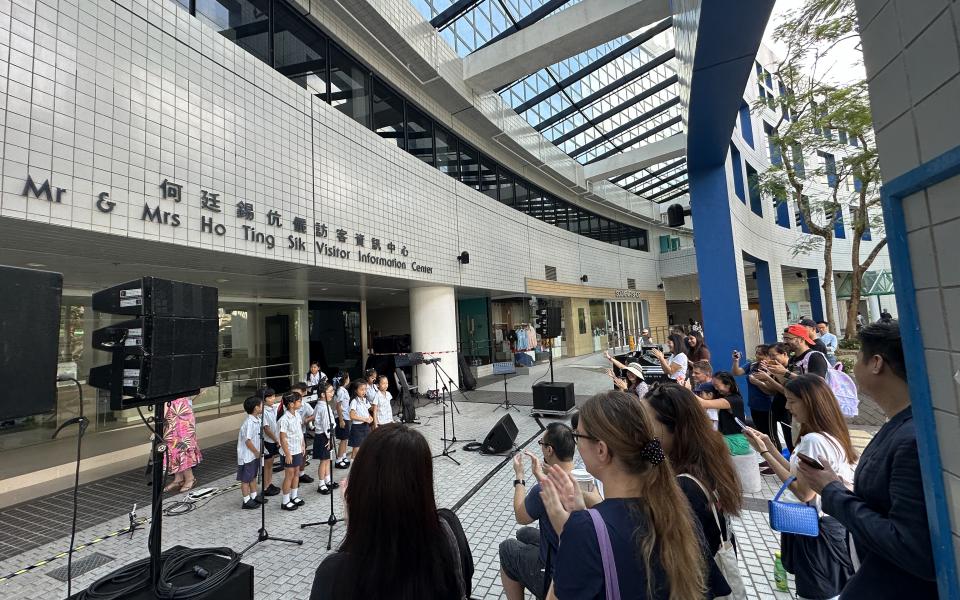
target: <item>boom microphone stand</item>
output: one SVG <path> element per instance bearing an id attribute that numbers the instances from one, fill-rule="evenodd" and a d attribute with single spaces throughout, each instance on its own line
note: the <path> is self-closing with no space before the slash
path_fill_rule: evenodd
<path id="1" fill-rule="evenodd" d="M 335 524 L 345 520 L 336 518 L 334 506 L 334 491 L 331 487 L 330 494 L 330 513 L 327 520 L 315 522 L 305 523 L 300 525 L 301 529 L 308 527 L 322 525 L 329 525 L 327 549 L 329 551 L 332 546 L 332 533 Z M 335 437 L 335 425 L 336 421 L 335 418 L 331 420 L 330 428 L 327 434 L 329 443 L 333 445 Z M 330 464 L 331 482 L 333 475 L 335 466 L 334 461 L 335 452 L 331 448 L 330 459 Z"/>
<path id="2" fill-rule="evenodd" d="M 258 543 L 270 540 L 289 543 L 294 543 L 299 545 L 303 545 L 303 540 L 298 540 L 275 537 L 270 535 L 265 525 L 265 508 L 266 502 L 260 503 L 261 509 L 261 526 L 258 532 L 258 537 L 249 545 L 238 554 L 242 557 L 249 550 Z M 261 412 L 259 436 L 260 446 L 260 470 L 259 474 L 260 484 L 260 494 L 264 494 L 265 470 L 265 466 L 264 451 L 265 447 L 264 440 L 264 429 L 263 416 Z M 261 400 L 263 406 L 267 405 Z"/>
<path id="3" fill-rule="evenodd" d="M 449 389 L 444 383 L 442 387 L 444 395 L 449 395 L 449 400 L 452 406 L 459 415 L 460 412 L 453 397 L 453 393 L 450 388 L 455 388 L 466 398 L 465 394 L 459 387 L 454 384 L 452 379 L 439 363 L 439 360 L 433 363 L 436 370 L 443 373 L 447 378 L 450 387 Z M 453 410 L 451 411 L 451 429 L 452 437 L 448 439 L 445 437 L 446 433 L 444 433 L 443 441 L 448 441 L 452 444 L 460 442 L 469 442 L 476 441 L 474 438 L 458 440 L 455 433 L 455 422 Z"/>
<path id="4" fill-rule="evenodd" d="M 449 459 L 459 466 L 461 463 L 450 455 L 457 450 L 449 450 L 455 442 L 453 440 L 446 438 L 446 402 L 442 402 L 443 422 L 443 433 L 441 439 L 443 449 L 441 453 L 432 457 L 434 458 L 445 457 Z M 448 391 L 446 384 L 441 381 L 443 398 L 445 398 Z M 451 423 L 453 423 L 453 411 L 451 411 Z M 435 372 L 437 368 L 437 363 L 434 361 Z"/>

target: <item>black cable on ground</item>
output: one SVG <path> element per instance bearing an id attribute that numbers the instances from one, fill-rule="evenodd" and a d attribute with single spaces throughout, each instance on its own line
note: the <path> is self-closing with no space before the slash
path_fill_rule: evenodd
<path id="1" fill-rule="evenodd" d="M 157 597 L 163 599 L 184 599 L 195 598 L 209 593 L 223 584 L 238 566 L 240 562 L 240 555 L 229 547 L 189 549 L 170 555 L 165 561 L 162 568 L 156 590 Z M 193 566 L 199 563 L 200 557 L 221 556 L 229 558 L 227 564 L 217 571 L 207 574 L 199 583 L 185 586 L 176 586 L 171 582 L 175 578 L 191 571 L 200 575 L 199 571 Z M 182 569 L 186 566 L 187 570 Z"/>
<path id="2" fill-rule="evenodd" d="M 117 600 L 131 596 L 149 585 L 150 581 L 149 573 L 150 563 L 150 558 L 146 557 L 110 573 L 91 584 L 86 591 L 81 594 L 81 600 Z M 101 589 L 108 586 L 115 589 L 114 591 L 106 592 Z"/>
<path id="3" fill-rule="evenodd" d="M 59 426 L 53 435 L 55 439 L 62 429 L 71 424 L 76 423 L 79 427 L 77 438 L 77 452 L 75 464 L 75 479 L 72 492 L 73 500 L 70 543 L 68 554 L 67 574 L 68 596 L 72 595 L 72 559 L 77 529 L 79 480 L 81 459 L 82 441 L 88 422 L 83 413 L 83 391 L 82 386 L 76 378 L 68 376 L 61 375 L 57 377 L 57 381 L 71 381 L 77 386 L 79 398 L 79 416 L 71 419 Z"/>

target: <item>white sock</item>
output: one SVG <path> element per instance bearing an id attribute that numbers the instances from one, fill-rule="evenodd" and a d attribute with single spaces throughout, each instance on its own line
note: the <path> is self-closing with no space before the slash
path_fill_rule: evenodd
<path id="1" fill-rule="evenodd" d="M 325 482 L 329 485 L 331 482 L 331 477 L 329 475 L 325 478 Z"/>
<path id="2" fill-rule="evenodd" d="M 248 495 L 243 497 L 244 503 L 248 502 L 251 498 L 252 497 Z"/>
<path id="3" fill-rule="evenodd" d="M 338 455 L 337 458 L 337 462 L 343 461 L 345 457 L 345 454 L 341 455 Z"/>
<path id="4" fill-rule="evenodd" d="M 252 499 L 256 499 L 257 495 L 257 491 L 252 491 L 250 495 L 251 500 Z"/>
<path id="5" fill-rule="evenodd" d="M 282 497 L 282 502 L 284 505 L 290 502 L 290 494 L 283 494 Z"/>
<path id="6" fill-rule="evenodd" d="M 291 497 L 292 499 L 296 499 L 298 497 L 298 493 L 299 489 L 297 488 L 293 488 L 291 491 Z"/>

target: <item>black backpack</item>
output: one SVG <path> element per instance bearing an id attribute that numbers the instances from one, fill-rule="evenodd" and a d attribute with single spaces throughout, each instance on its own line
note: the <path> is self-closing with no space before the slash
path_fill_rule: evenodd
<path id="1" fill-rule="evenodd" d="M 437 511 L 439 517 L 446 522 L 454 534 L 460 554 L 460 559 L 465 595 L 467 598 L 471 598 L 472 586 L 472 580 L 474 572 L 474 562 L 468 541 L 459 518 L 451 509 L 441 508 Z"/>

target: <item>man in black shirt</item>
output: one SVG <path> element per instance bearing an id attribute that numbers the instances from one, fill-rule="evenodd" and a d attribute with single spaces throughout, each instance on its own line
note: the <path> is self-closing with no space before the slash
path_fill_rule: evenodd
<path id="1" fill-rule="evenodd" d="M 822 457 L 816 457 L 826 468 L 816 471 L 800 461 L 797 475 L 801 482 L 821 495 L 823 511 L 839 520 L 853 537 L 853 544 L 860 567 L 841 594 L 841 599 L 938 598 L 938 593 L 932 547 L 905 364 L 899 329 L 896 321 L 868 324 L 858 334 L 862 347 L 853 371 L 860 391 L 873 399 L 889 419 L 863 451 L 855 474 L 853 492 L 846 488 Z"/>
<path id="2" fill-rule="evenodd" d="M 812 319 L 806 318 L 800 321 L 799 324 L 803 326 L 807 329 L 810 338 L 813 342 L 812 349 L 822 353 L 825 355 L 830 354 L 825 344 L 819 338 L 819 333 L 817 330 L 817 322 Z"/>

